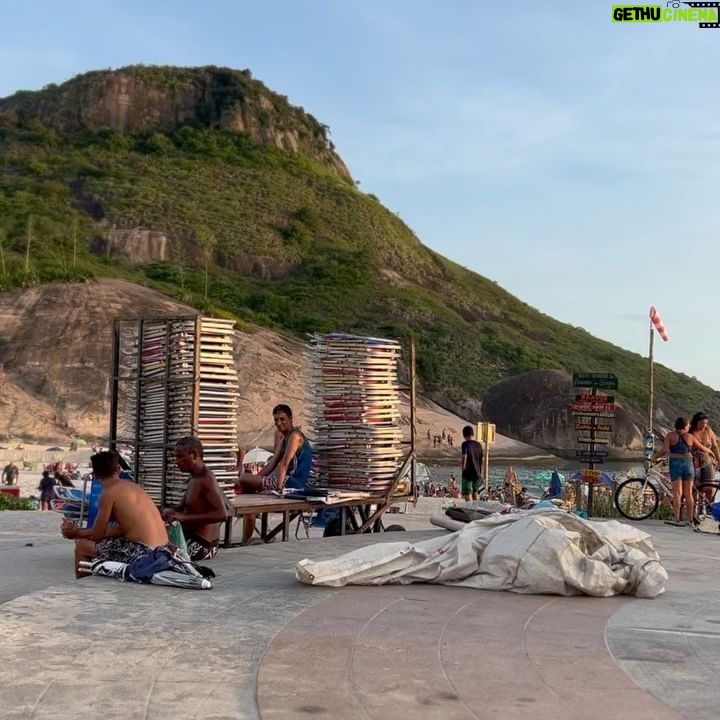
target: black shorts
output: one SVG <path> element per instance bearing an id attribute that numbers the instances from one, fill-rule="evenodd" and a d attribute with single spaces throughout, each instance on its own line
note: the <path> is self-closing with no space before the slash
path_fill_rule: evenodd
<path id="1" fill-rule="evenodd" d="M 212 542 L 194 533 L 189 533 L 186 538 L 187 551 L 192 561 L 198 561 L 211 559 L 218 553 L 218 541 Z"/>
<path id="2" fill-rule="evenodd" d="M 97 558 L 101 560 L 107 560 L 129 564 L 138 558 L 149 552 L 151 548 L 145 544 L 132 541 L 125 538 L 106 538 L 96 543 L 96 548 Z"/>

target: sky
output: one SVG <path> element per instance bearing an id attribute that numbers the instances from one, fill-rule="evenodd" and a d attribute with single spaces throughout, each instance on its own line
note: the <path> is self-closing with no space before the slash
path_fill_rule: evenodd
<path id="1" fill-rule="evenodd" d="M 492 2 L 484 0 L 278 0 L 73 2 L 0 0 L 0 96 L 63 81 L 85 71 L 135 64 L 216 65 L 243 68 L 330 127 L 332 140 L 360 187 L 399 215 L 426 245 L 490 279 L 538 310 L 629 350 L 647 355 L 649 305 L 655 305 L 665 321 L 671 341 L 655 343 L 655 360 L 720 389 L 720 334 L 714 322 L 720 305 L 720 247 L 716 235 L 720 221 L 720 95 L 715 87 L 720 58 L 720 29 L 700 29 L 695 22 L 611 23 L 611 2 L 571 0 Z"/>

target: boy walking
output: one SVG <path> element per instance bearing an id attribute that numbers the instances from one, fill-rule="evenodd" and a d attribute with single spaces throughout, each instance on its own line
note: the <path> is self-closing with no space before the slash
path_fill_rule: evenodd
<path id="1" fill-rule="evenodd" d="M 468 425 L 463 428 L 463 441 L 461 447 L 461 492 L 464 500 L 478 500 L 478 490 L 482 474 L 483 451 L 480 443 L 475 440 L 472 426 Z"/>

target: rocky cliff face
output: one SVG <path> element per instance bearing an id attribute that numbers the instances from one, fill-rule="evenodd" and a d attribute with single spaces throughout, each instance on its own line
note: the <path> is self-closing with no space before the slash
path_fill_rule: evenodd
<path id="1" fill-rule="evenodd" d="M 81 75 L 59 86 L 49 86 L 38 92 L 22 91 L 0 101 L 0 112 L 18 119 L 35 119 L 60 133 L 77 132 L 89 128 L 109 128 L 120 132 L 149 133 L 161 131 L 170 132 L 187 123 L 214 128 L 222 128 L 247 134 L 258 144 L 275 146 L 286 151 L 303 154 L 330 167 L 340 176 L 350 178 L 349 171 L 327 137 L 327 128 L 301 109 L 290 105 L 285 97 L 271 91 L 245 71 L 213 67 L 191 68 L 172 68 L 132 66 L 114 71 L 97 71 Z"/>
<path id="2" fill-rule="evenodd" d="M 11 436 L 27 440 L 66 443 L 69 437 L 79 435 L 89 439 L 106 439 L 109 427 L 109 393 L 113 318 L 184 316 L 196 312 L 152 290 L 122 281 L 106 279 L 84 284 L 50 284 L 0 295 L 0 442 Z M 274 430 L 270 410 L 279 402 L 289 403 L 301 425 L 308 421 L 305 412 L 307 398 L 303 382 L 303 344 L 262 328 L 250 332 L 237 332 L 235 355 L 239 379 L 238 414 L 239 443 L 249 448 L 257 444 L 272 448 Z M 425 435 L 427 428 L 436 434 L 444 427 L 459 437 L 464 421 L 423 398 L 418 398 L 417 413 L 419 426 L 418 451 L 429 456 L 434 452 Z M 504 438 L 496 450 L 509 457 L 536 455 L 538 450 Z M 401 407 L 404 429 L 409 433 L 409 404 L 407 398 Z M 438 454 L 457 460 L 457 449 L 445 449 Z"/>
<path id="3" fill-rule="evenodd" d="M 109 386 L 112 361 L 112 322 L 115 318 L 188 316 L 198 312 L 149 289 L 122 281 L 107 279 L 84 284 L 51 284 L 0 294 L 0 437 L 14 436 L 54 442 L 78 434 L 88 438 L 106 438 L 109 427 Z M 238 333 L 236 364 L 241 384 L 239 403 L 240 440 L 248 444 L 261 439 L 273 444 L 271 409 L 278 402 L 287 402 L 302 412 L 304 399 L 301 381 L 302 345 L 263 330 L 252 333 Z"/>
<path id="4" fill-rule="evenodd" d="M 532 445 L 542 447 L 561 456 L 574 457 L 577 446 L 576 442 L 575 419 L 569 412 L 569 405 L 574 395 L 571 376 L 564 372 L 551 370 L 529 372 L 514 376 L 495 385 L 488 390 L 483 403 L 483 415 L 496 424 L 498 431 Z M 619 405 L 614 422 L 614 430 L 609 448 L 613 457 L 637 456 L 642 450 L 644 418 Z"/>
<path id="5" fill-rule="evenodd" d="M 109 379 L 111 367 L 112 321 L 113 317 L 166 316 L 196 314 L 193 310 L 146 288 L 119 281 L 107 280 L 85 284 L 53 284 L 0 294 L 0 351 L 2 412 L 0 416 L 0 434 L 19 435 L 49 439 L 78 432 L 94 437 L 106 436 L 108 428 Z"/>

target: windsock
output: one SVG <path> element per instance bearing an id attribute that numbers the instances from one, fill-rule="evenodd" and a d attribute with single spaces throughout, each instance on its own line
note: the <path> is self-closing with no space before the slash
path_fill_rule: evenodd
<path id="1" fill-rule="evenodd" d="M 653 326 L 660 336 L 666 343 L 669 339 L 669 337 L 665 327 L 664 322 L 654 306 L 650 306 L 650 319 Z"/>

